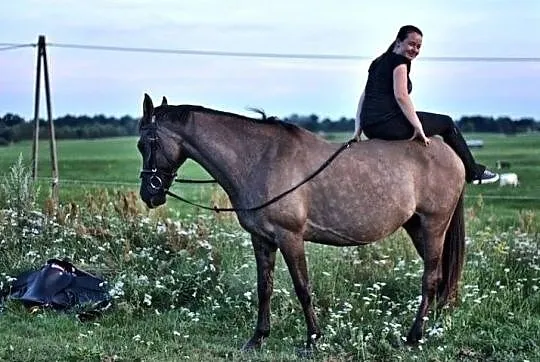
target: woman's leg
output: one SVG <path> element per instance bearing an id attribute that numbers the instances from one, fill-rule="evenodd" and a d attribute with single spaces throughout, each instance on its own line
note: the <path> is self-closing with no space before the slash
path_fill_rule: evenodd
<path id="1" fill-rule="evenodd" d="M 428 137 L 436 135 L 442 136 L 445 142 L 453 149 L 464 164 L 466 173 L 466 180 L 468 183 L 473 182 L 494 182 L 498 180 L 498 175 L 486 170 L 485 166 L 476 163 L 461 133 L 449 116 L 439 114 L 424 112 L 417 112 L 419 118 L 425 133 Z M 403 140 L 411 138 L 414 133 L 413 127 L 404 115 L 382 123 L 364 127 L 363 131 L 368 138 L 375 138 L 387 140 Z"/>
<path id="2" fill-rule="evenodd" d="M 426 136 L 440 135 L 444 140 L 456 153 L 464 163 L 466 172 L 466 181 L 470 182 L 478 177 L 480 177 L 486 168 L 485 166 L 477 164 L 464 139 L 461 133 L 451 118 L 446 115 L 424 112 L 417 112 L 417 114 L 423 127 Z"/>
<path id="3" fill-rule="evenodd" d="M 366 136 L 370 139 L 377 138 L 375 139 L 392 140 L 405 140 L 411 138 L 413 134 L 413 128 L 412 126 L 403 115 L 402 119 L 398 117 L 384 122 L 363 127 L 363 131 Z"/>

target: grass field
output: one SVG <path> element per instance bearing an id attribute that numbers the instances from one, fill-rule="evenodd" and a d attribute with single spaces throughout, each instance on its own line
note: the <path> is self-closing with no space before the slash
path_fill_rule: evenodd
<path id="1" fill-rule="evenodd" d="M 248 236 L 230 215 L 209 213 L 170 200 L 166 206 L 154 211 L 146 210 L 137 199 L 140 158 L 135 146 L 136 138 L 88 141 L 62 141 L 58 142 L 61 208 L 53 214 L 45 202 L 49 191 L 48 181 L 41 180 L 39 197 L 35 198 L 26 173 L 5 177 L 0 189 L 0 287 L 8 285 L 11 277 L 28 268 L 35 268 L 51 257 L 67 257 L 78 266 L 98 273 L 108 280 L 115 303 L 113 308 L 95 321 L 81 324 L 73 315 L 47 311 L 33 314 L 9 300 L 0 313 L 0 361 L 167 361 L 190 360 L 280 361 L 301 360 L 294 352 L 305 336 L 305 323 L 283 260 L 278 257 L 272 308 L 272 332 L 263 350 L 253 353 L 241 353 L 238 348 L 251 336 L 256 318 L 255 263 Z M 413 349 L 401 343 L 417 308 L 422 264 L 405 234 L 400 231 L 380 243 L 364 247 L 339 248 L 308 244 L 307 250 L 316 308 L 324 334 L 313 360 L 325 361 L 540 361 L 540 246 L 538 210 L 540 205 L 540 135 L 521 135 L 510 137 L 495 135 L 466 135 L 484 140 L 485 148 L 473 151 L 479 161 L 493 167 L 498 159 L 511 162 L 511 170 L 520 176 L 519 188 L 501 188 L 496 185 L 469 186 L 467 190 L 467 257 L 461 288 L 460 306 L 454 310 L 429 315 L 424 343 Z M 6 175 L 21 153 L 28 164 L 31 145 L 27 143 L 0 149 L 0 166 Z M 181 185 L 174 190 L 204 204 L 219 198 L 217 187 Z M 50 176 L 48 144 L 41 146 L 39 176 Z M 208 177 L 196 164 L 190 163 L 182 168 L 180 177 L 199 178 Z"/>

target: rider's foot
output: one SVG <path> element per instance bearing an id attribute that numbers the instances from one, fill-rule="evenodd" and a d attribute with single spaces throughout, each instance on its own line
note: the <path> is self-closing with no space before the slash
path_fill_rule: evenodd
<path id="1" fill-rule="evenodd" d="M 472 181 L 473 184 L 488 184 L 497 182 L 499 179 L 499 174 L 493 172 L 489 170 L 485 169 L 482 173 L 482 174 L 476 177 L 477 178 Z"/>

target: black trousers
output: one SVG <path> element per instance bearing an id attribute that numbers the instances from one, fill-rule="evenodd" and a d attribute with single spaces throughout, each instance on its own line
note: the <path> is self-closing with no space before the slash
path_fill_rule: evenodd
<path id="1" fill-rule="evenodd" d="M 476 163 L 461 133 L 453 121 L 449 116 L 440 114 L 425 112 L 417 112 L 417 114 L 427 137 L 438 135 L 453 149 L 463 162 L 466 170 L 466 181 L 470 182 L 481 175 L 485 169 L 485 167 Z M 382 123 L 363 127 L 363 131 L 368 138 L 375 138 L 387 140 L 402 140 L 411 138 L 414 133 L 414 129 L 404 115 Z"/>

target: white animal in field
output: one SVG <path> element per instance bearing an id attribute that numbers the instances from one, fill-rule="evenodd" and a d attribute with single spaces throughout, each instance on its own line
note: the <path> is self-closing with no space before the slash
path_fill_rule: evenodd
<path id="1" fill-rule="evenodd" d="M 517 174 L 515 173 L 504 173 L 500 175 L 499 186 L 505 186 L 507 185 L 517 187 L 519 183 Z"/>

